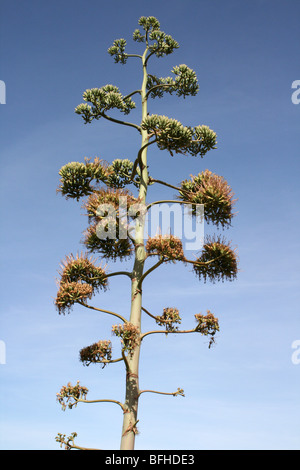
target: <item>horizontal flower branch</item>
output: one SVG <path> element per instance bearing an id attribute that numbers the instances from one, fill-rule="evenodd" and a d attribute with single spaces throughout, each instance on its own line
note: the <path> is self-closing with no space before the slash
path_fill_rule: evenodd
<path id="1" fill-rule="evenodd" d="M 64 444 L 64 450 L 70 450 L 72 449 L 89 451 L 96 450 L 102 450 L 100 449 L 88 448 L 76 445 L 74 442 L 75 436 L 76 438 L 78 433 L 74 432 L 69 436 L 67 438 L 65 434 L 58 433 L 55 439 L 57 441 L 56 442 L 60 443 L 60 447 L 63 447 Z"/>
<path id="2" fill-rule="evenodd" d="M 120 319 L 125 323 L 128 321 L 125 318 L 119 314 L 118 313 L 103 309 L 102 309 L 89 305 L 82 301 L 79 301 L 78 303 L 83 306 L 90 309 L 101 312 L 106 313 L 110 315 L 114 316 Z"/>
<path id="3" fill-rule="evenodd" d="M 151 393 L 165 395 L 174 396 L 174 397 L 179 395 L 184 397 L 184 391 L 185 390 L 178 388 L 176 392 L 164 392 L 148 389 L 150 390 L 143 390 L 139 391 L 139 396 L 144 393 Z"/>
<path id="4" fill-rule="evenodd" d="M 166 314 L 165 318 L 163 317 L 154 316 L 143 307 L 142 306 L 142 310 L 153 318 L 154 318 L 157 323 L 162 324 L 167 320 L 167 328 L 164 330 L 153 330 L 142 334 L 140 338 L 141 341 L 147 336 L 151 334 L 156 334 L 163 333 L 167 335 L 170 333 L 177 333 L 181 334 L 190 333 L 200 333 L 203 335 L 212 337 L 210 338 L 209 349 L 214 342 L 214 337 L 217 331 L 219 331 L 219 323 L 217 318 L 208 310 L 207 315 L 197 314 L 195 316 L 197 323 L 196 327 L 192 329 L 186 330 L 178 330 L 178 327 L 173 326 L 176 323 L 181 323 L 181 319 L 177 309 L 164 309 L 164 313 L 168 313 L 170 310 L 169 318 Z"/>

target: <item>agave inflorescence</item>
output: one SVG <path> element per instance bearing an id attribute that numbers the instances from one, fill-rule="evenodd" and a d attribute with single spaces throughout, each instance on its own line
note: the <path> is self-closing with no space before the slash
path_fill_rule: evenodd
<path id="1" fill-rule="evenodd" d="M 67 256 L 65 260 L 62 262 L 60 272 L 59 289 L 55 300 L 55 304 L 59 312 L 62 313 L 69 312 L 72 306 L 77 302 L 81 302 L 91 298 L 94 293 L 102 289 L 106 291 L 107 285 L 107 281 L 105 269 L 95 265 L 95 260 L 87 255 L 82 253 L 75 256 L 72 254 Z"/>
<path id="2" fill-rule="evenodd" d="M 154 237 L 149 237 L 146 244 L 146 249 L 148 256 L 152 256 L 156 255 L 167 259 L 171 261 L 181 260 L 182 262 L 185 258 L 182 243 L 180 239 L 170 234 L 171 235 L 158 235 Z"/>
<path id="3" fill-rule="evenodd" d="M 80 359 L 83 364 L 100 363 L 104 366 L 109 363 L 123 361 L 126 369 L 126 396 L 123 404 L 117 400 L 94 400 L 101 402 L 114 402 L 121 406 L 124 415 L 122 429 L 121 450 L 133 450 L 136 432 L 137 414 L 139 396 L 145 391 L 176 396 L 184 395 L 179 387 L 175 393 L 168 393 L 139 389 L 139 367 L 140 347 L 144 337 L 155 333 L 176 334 L 197 332 L 205 336 L 210 336 L 210 347 L 219 328 L 218 319 L 208 310 L 206 315 L 195 314 L 196 328 L 182 330 L 177 327 L 181 322 L 179 310 L 173 307 L 164 308 L 162 314 L 155 316 L 144 307 L 143 284 L 146 277 L 163 264 L 178 261 L 186 265 L 190 263 L 199 279 L 204 281 L 233 280 L 237 273 L 237 253 L 222 237 L 207 238 L 195 260 L 186 259 L 182 239 L 170 234 L 145 237 L 146 213 L 153 204 L 174 202 L 181 206 L 191 206 L 193 215 L 202 217 L 197 205 L 204 206 L 204 218 L 218 227 L 229 227 L 233 216 L 233 192 L 224 178 L 206 170 L 180 183 L 180 187 L 151 177 L 148 170 L 148 147 L 154 143 L 161 150 L 167 150 L 171 156 L 178 154 L 202 158 L 217 145 L 217 134 L 206 125 L 189 126 L 164 115 L 148 114 L 148 98 L 161 98 L 166 94 L 182 97 L 195 96 L 199 89 L 196 73 L 184 63 L 171 69 L 172 76 L 161 77 L 148 73 L 149 58 L 155 56 L 159 58 L 170 54 L 180 46 L 171 36 L 161 31 L 159 21 L 151 16 L 138 19 L 140 28 L 133 32 L 133 41 L 146 44 L 143 55 L 126 53 L 126 39 L 116 39 L 107 51 L 117 63 L 125 64 L 131 56 L 141 60 L 143 79 L 140 88 L 123 95 L 117 86 L 109 84 L 98 88 L 87 89 L 83 94 L 83 102 L 75 108 L 75 112 L 83 118 L 85 125 L 101 118 L 137 130 L 142 143 L 136 154 L 134 161 L 118 158 L 109 163 L 96 157 L 93 161 L 86 158 L 83 163 L 72 162 L 60 168 L 60 184 L 58 191 L 67 198 L 79 199 L 84 197 L 83 207 L 88 217 L 88 225 L 82 241 L 89 253 L 97 253 L 102 258 L 122 261 L 134 256 L 132 270 L 117 271 L 109 274 L 87 254 L 71 255 L 66 258 L 61 267 L 58 292 L 55 303 L 59 313 L 69 312 L 75 304 L 117 317 L 124 323 L 112 326 L 112 333 L 120 339 L 122 357 L 113 361 L 111 341 L 98 341 L 80 350 Z M 107 277 L 127 275 L 131 282 L 129 316 L 90 305 L 88 301 L 98 291 L 107 289 Z M 71 407 L 84 400 L 88 390 L 78 384 L 73 387 L 70 383 L 61 389 L 58 400 L 64 407 Z M 155 201 L 147 205 L 147 187 L 156 183 L 177 190 L 177 201 Z M 117 118 L 109 112 L 113 109 L 127 116 L 135 107 L 132 96 L 139 96 L 142 112 L 137 124 Z M 162 329 L 142 333 L 142 312 L 146 312 Z M 58 434 L 57 441 L 68 449 L 82 448 L 74 444 L 75 432 L 69 436 Z M 130 184 L 139 190 L 137 198 L 126 189 Z M 157 257 L 149 268 L 145 266 Z M 127 135 L 122 144 L 127 143 Z"/>
<path id="4" fill-rule="evenodd" d="M 82 348 L 79 353 L 80 360 L 83 364 L 87 366 L 93 363 L 102 363 L 104 368 L 107 362 L 111 361 L 112 354 L 112 349 L 111 342 L 107 340 L 101 340 L 89 346 Z"/>
<path id="5" fill-rule="evenodd" d="M 207 223 L 211 222 L 218 226 L 221 225 L 222 227 L 229 226 L 234 215 L 233 212 L 233 207 L 236 200 L 233 199 L 233 193 L 231 188 L 224 177 L 217 175 L 208 170 L 205 170 L 196 176 L 192 176 L 190 180 L 186 180 L 182 181 L 179 193 L 179 198 L 183 201 L 193 204 L 204 204 L 204 216 Z"/>
<path id="6" fill-rule="evenodd" d="M 236 250 L 231 248 L 230 244 L 226 243 L 227 242 L 220 237 L 207 237 L 202 249 L 202 252 L 195 262 L 193 268 L 197 276 L 205 281 L 208 279 L 213 282 L 218 281 L 224 281 L 225 279 L 231 281 L 235 279 L 238 271 L 237 264 L 237 255 Z"/>

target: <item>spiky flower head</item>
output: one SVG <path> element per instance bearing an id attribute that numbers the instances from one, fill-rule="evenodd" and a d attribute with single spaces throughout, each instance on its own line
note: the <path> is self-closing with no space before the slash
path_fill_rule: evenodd
<path id="1" fill-rule="evenodd" d="M 59 271 L 60 275 L 60 283 L 62 284 L 66 282 L 80 282 L 89 284 L 96 291 L 107 288 L 107 281 L 105 269 L 100 266 L 95 265 L 96 260 L 92 257 L 85 253 L 80 253 L 75 256 L 72 254 L 68 255 L 62 263 Z"/>
<path id="2" fill-rule="evenodd" d="M 162 257 L 171 261 L 175 261 L 177 260 L 184 261 L 185 258 L 181 240 L 177 237 L 171 235 L 158 235 L 154 237 L 149 237 L 146 244 L 146 250 L 149 256 L 153 256 L 156 255 Z"/>
<path id="3" fill-rule="evenodd" d="M 200 280 L 202 277 L 206 283 L 207 278 L 208 279 L 213 282 L 223 280 L 221 281 L 227 280 L 231 281 L 235 279 L 238 271 L 237 264 L 237 255 L 235 249 L 231 248 L 230 244 L 226 243 L 221 237 L 208 237 L 204 243 L 200 257 L 194 262 L 193 269 Z"/>
<path id="4" fill-rule="evenodd" d="M 66 256 L 65 260 L 62 262 L 59 273 L 61 275 L 58 283 L 59 287 L 55 301 L 55 304 L 60 314 L 64 314 L 70 311 L 71 307 L 76 303 L 85 302 L 93 296 L 93 294 L 101 289 L 106 290 L 107 286 L 107 280 L 104 268 L 95 265 L 95 261 L 86 254 L 82 254 L 74 256 L 73 254 Z"/>
<path id="5" fill-rule="evenodd" d="M 129 191 L 125 189 L 111 188 L 103 188 L 93 192 L 83 204 L 83 208 L 86 209 L 88 215 L 91 220 L 98 221 L 107 215 L 116 215 L 118 218 L 120 210 L 130 214 L 130 207 L 138 203 L 138 199 L 133 196 Z"/>
<path id="6" fill-rule="evenodd" d="M 204 204 L 204 216 L 207 223 L 211 222 L 218 226 L 221 225 L 222 227 L 229 226 L 234 215 L 233 212 L 233 207 L 236 200 L 233 199 L 233 193 L 231 188 L 223 177 L 215 174 L 208 170 L 206 170 L 195 176 L 191 176 L 190 180 L 182 181 L 179 198 L 183 201 L 193 204 Z"/>
<path id="7" fill-rule="evenodd" d="M 111 360 L 112 356 L 112 349 L 111 342 L 107 340 L 101 340 L 91 345 L 83 348 L 79 352 L 80 361 L 84 363 L 83 364 L 87 366 L 93 363 L 102 363 L 104 368 L 107 363 Z"/>
<path id="8" fill-rule="evenodd" d="M 65 282 L 60 284 L 55 301 L 55 305 L 59 313 L 62 314 L 69 313 L 71 308 L 75 303 L 82 302 L 86 302 L 87 300 L 92 298 L 93 292 L 93 287 L 89 284 L 77 282 Z"/>

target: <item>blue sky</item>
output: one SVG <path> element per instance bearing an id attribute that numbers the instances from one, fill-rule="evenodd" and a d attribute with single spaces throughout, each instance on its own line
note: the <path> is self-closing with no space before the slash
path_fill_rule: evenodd
<path id="1" fill-rule="evenodd" d="M 87 222 L 80 205 L 57 195 L 58 171 L 67 162 L 98 156 L 111 162 L 114 158 L 134 158 L 140 143 L 135 131 L 100 120 L 86 127 L 74 111 L 85 89 L 113 83 L 126 94 L 140 87 L 141 72 L 136 61 L 124 65 L 116 64 L 106 51 L 115 38 L 128 39 L 128 52 L 139 46 L 130 39 L 140 16 L 157 16 L 163 30 L 179 42 L 180 48 L 170 56 L 153 61 L 151 70 L 163 77 L 168 75 L 173 66 L 184 63 L 196 71 L 200 87 L 198 96 L 184 100 L 172 97 L 150 103 L 149 111 L 178 119 L 185 125 L 207 124 L 218 134 L 218 148 L 201 159 L 170 155 L 149 149 L 150 173 L 174 184 L 207 168 L 225 177 L 238 197 L 233 227 L 223 233 L 238 249 L 240 262 L 238 279 L 233 283 L 203 284 L 185 267 L 163 267 L 144 283 L 144 306 L 158 315 L 165 306 L 173 305 L 181 311 L 184 328 L 193 325 L 193 315 L 210 309 L 219 319 L 220 329 L 215 346 L 209 350 L 206 338 L 195 335 L 152 335 L 145 339 L 141 359 L 141 387 L 173 392 L 179 387 L 185 390 L 185 398 L 145 394 L 140 399 L 138 449 L 300 449 L 299 408 L 300 365 L 292 362 L 292 343 L 300 338 L 299 283 L 299 140 L 300 106 L 292 103 L 292 82 L 300 79 L 299 54 L 299 1 L 270 0 L 205 0 L 139 1 L 63 0 L 50 2 L 2 0 L 0 6 L 1 79 L 6 83 L 6 104 L 1 106 L 1 297 L 0 340 L 6 344 L 6 364 L 0 364 L 0 449 L 58 449 L 55 434 L 77 432 L 79 444 L 105 449 L 119 449 L 122 418 L 119 408 L 112 405 L 86 405 L 62 412 L 56 401 L 56 394 L 64 383 L 79 381 L 90 389 L 90 399 L 105 398 L 124 399 L 124 371 L 119 363 L 106 368 L 84 367 L 78 362 L 78 350 L 100 339 L 111 339 L 112 318 L 75 308 L 69 316 L 59 316 L 54 307 L 57 270 L 64 255 L 84 249 L 80 241 Z M 109 291 L 95 299 L 95 305 L 128 314 L 130 287 L 127 278 L 112 278 Z M 160 188 L 149 191 L 149 199 L 173 196 L 172 192 Z M 146 318 L 143 323 L 145 330 L 154 326 Z M 109 263 L 113 271 L 121 266 Z"/>

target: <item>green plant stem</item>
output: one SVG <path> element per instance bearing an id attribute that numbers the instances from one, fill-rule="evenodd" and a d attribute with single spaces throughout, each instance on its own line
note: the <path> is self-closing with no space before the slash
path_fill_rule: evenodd
<path id="1" fill-rule="evenodd" d="M 103 112 L 102 111 L 101 116 L 104 118 L 112 122 L 123 125 L 131 127 L 137 129 L 140 133 L 141 131 L 141 127 L 133 123 L 121 120 L 114 118 L 111 117 L 107 115 Z"/>
<path id="2" fill-rule="evenodd" d="M 180 394 L 178 391 L 174 392 L 162 392 L 149 389 L 150 390 L 142 390 L 139 392 L 139 396 L 143 393 L 150 393 L 159 394 L 163 395 L 176 396 Z"/>
<path id="3" fill-rule="evenodd" d="M 123 98 L 124 101 L 134 95 L 138 93 L 141 94 L 141 90 L 136 90 L 132 92 L 127 95 Z"/>
<path id="4" fill-rule="evenodd" d="M 157 183 L 178 191 L 182 191 L 182 189 L 176 186 L 170 184 L 161 180 L 155 179 L 151 177 L 150 178 L 149 180 L 150 184 L 155 183 Z"/>
<path id="5" fill-rule="evenodd" d="M 148 335 L 153 334 L 158 334 L 163 333 L 167 335 L 168 334 L 177 334 L 177 333 L 181 334 L 186 333 L 190 333 L 199 332 L 195 327 L 194 329 L 188 330 L 176 330 L 172 331 L 164 330 L 157 330 L 149 331 L 141 335 L 141 340 Z"/>
<path id="6" fill-rule="evenodd" d="M 144 273 L 141 277 L 139 282 L 138 287 L 140 289 L 144 280 L 148 275 L 162 264 L 165 262 L 165 258 L 164 260 L 161 256 L 161 259 Z"/>
<path id="7" fill-rule="evenodd" d="M 123 404 L 120 402 L 116 400 L 110 399 L 105 399 L 93 400 L 77 399 L 75 398 L 76 403 L 80 403 L 78 402 L 85 403 L 114 403 L 118 405 L 122 408 L 123 412 L 127 411 L 126 410 Z"/>
<path id="8" fill-rule="evenodd" d="M 168 203 L 174 203 L 186 205 L 194 205 L 203 206 L 203 204 L 193 203 L 185 201 L 173 200 L 158 200 L 160 201 L 155 201 L 151 203 L 147 206 L 147 210 L 151 207 L 157 204 Z"/>
<path id="9" fill-rule="evenodd" d="M 110 273 L 104 275 L 103 278 L 107 278 L 120 275 L 125 275 L 129 277 L 130 278 L 132 278 L 132 273 L 125 271 L 120 271 L 116 272 Z M 96 279 L 95 277 L 94 279 Z"/>
<path id="10" fill-rule="evenodd" d="M 148 141 L 142 146 L 139 151 L 137 157 L 135 161 L 132 169 L 131 180 L 133 181 L 134 178 L 137 173 L 137 168 L 139 164 L 141 169 L 143 166 L 142 160 L 141 157 L 143 152 L 147 147 L 156 142 L 156 140 L 154 140 L 150 142 Z"/>
<path id="11" fill-rule="evenodd" d="M 147 96 L 148 99 L 148 97 L 153 91 L 154 90 L 158 88 L 167 88 L 174 87 L 174 84 L 159 84 L 154 86 L 150 89 L 149 89 L 146 96 Z"/>
<path id="12" fill-rule="evenodd" d="M 103 309 L 98 308 L 87 304 L 82 301 L 77 302 L 81 305 L 82 305 L 87 308 L 97 311 L 109 314 L 110 315 L 114 316 L 120 319 L 125 323 L 127 323 L 127 320 L 122 316 L 121 315 L 111 311 Z"/>
<path id="13" fill-rule="evenodd" d="M 142 307 L 142 311 L 143 311 L 149 316 L 155 320 L 158 320 L 158 317 L 151 314 L 146 308 Z M 163 321 L 165 322 L 164 319 Z"/>
<path id="14" fill-rule="evenodd" d="M 126 54 L 126 57 L 130 57 L 134 58 L 134 57 L 138 58 L 143 59 L 143 56 L 142 56 L 138 54 Z"/>
<path id="15" fill-rule="evenodd" d="M 131 354 L 126 357 L 126 390 L 124 406 L 128 411 L 124 413 L 120 449 L 123 450 L 133 450 L 135 445 L 135 441 L 138 406 L 139 380 L 139 372 L 140 340 Z M 144 235 L 145 217 L 137 217 L 136 223 L 135 236 L 136 241 L 135 248 L 135 256 L 132 274 L 130 322 L 141 331 L 141 314 L 142 300 L 141 283 L 146 255 L 144 244 Z M 146 205 L 146 198 L 149 179 L 147 164 L 147 151 L 149 143 L 149 137 L 146 130 L 141 129 L 141 133 L 142 141 L 137 164 L 140 168 L 139 200 L 140 204 Z M 146 91 L 147 77 L 146 58 L 148 50 L 147 46 L 142 57 L 143 74 L 143 78 L 141 90 L 142 112 L 142 120 L 146 118 L 147 114 L 147 104 Z"/>

